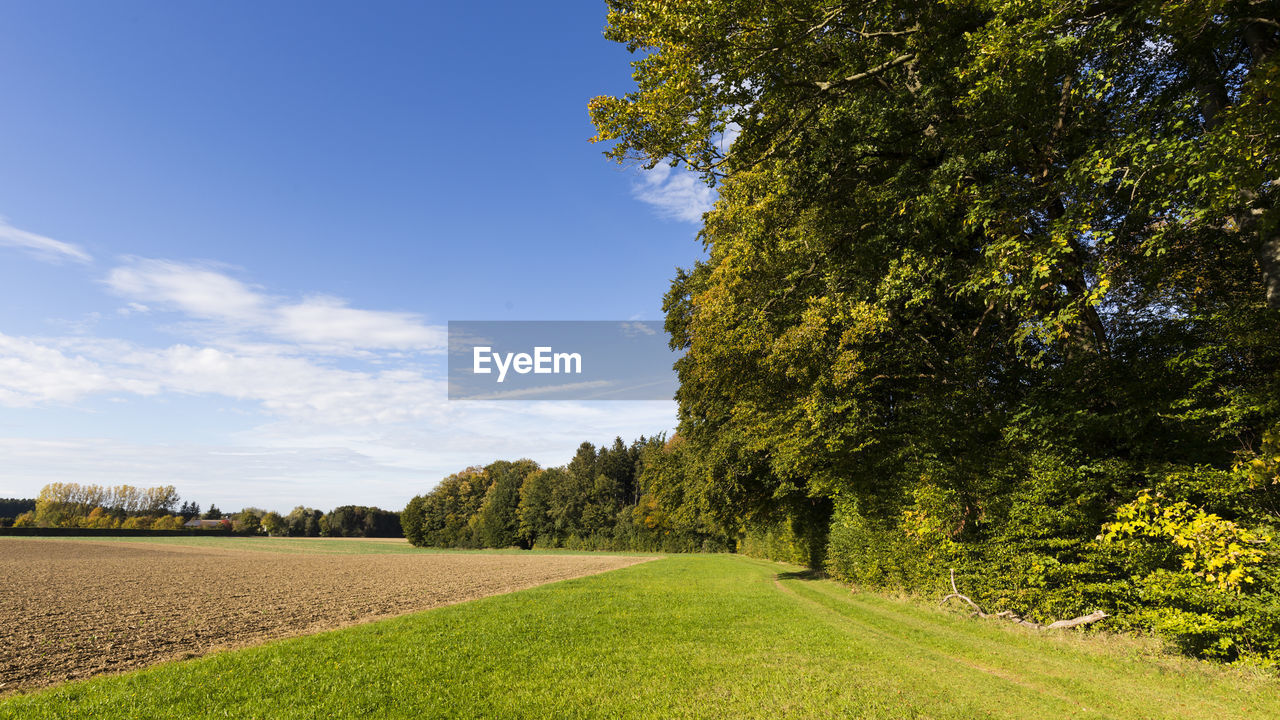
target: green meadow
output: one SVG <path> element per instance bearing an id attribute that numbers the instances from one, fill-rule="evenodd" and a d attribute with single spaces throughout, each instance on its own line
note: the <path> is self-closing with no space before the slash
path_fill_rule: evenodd
<path id="1" fill-rule="evenodd" d="M 0 718 L 146 718 L 173 717 L 291 718 L 1068 718 L 1280 718 L 1280 685 L 1272 675 L 1165 655 L 1151 643 L 1099 633 L 1052 634 L 976 619 L 919 602 L 857 592 L 789 566 L 732 555 L 672 555 L 620 570 L 367 624 L 60 686 L 0 700 Z M 396 543 L 320 541 L 324 552 L 336 545 L 401 551 Z M 208 538 L 209 545 L 247 542 Z"/>

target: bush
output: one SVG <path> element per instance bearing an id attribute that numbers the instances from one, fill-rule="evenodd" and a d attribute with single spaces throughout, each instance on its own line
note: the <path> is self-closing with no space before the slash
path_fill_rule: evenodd
<path id="1" fill-rule="evenodd" d="M 783 520 L 769 523 L 762 523 L 749 526 L 737 542 L 737 551 L 742 554 L 758 558 L 803 565 L 808 563 L 809 555 L 806 542 L 794 530 L 790 521 Z"/>

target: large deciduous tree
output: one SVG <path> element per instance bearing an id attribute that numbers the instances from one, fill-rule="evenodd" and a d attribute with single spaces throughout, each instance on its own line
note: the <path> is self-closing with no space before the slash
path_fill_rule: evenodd
<path id="1" fill-rule="evenodd" d="M 492 479 L 478 512 L 476 523 L 479 544 L 484 547 L 507 547 L 519 544 L 521 540 L 519 509 L 521 488 L 527 478 L 539 469 L 535 461 L 524 459 L 516 462 L 498 461 L 486 466 L 486 472 Z"/>
<path id="2" fill-rule="evenodd" d="M 1280 418 L 1280 53 L 1280 4 L 1272 0 L 1021 1 L 611 0 L 606 36 L 636 52 L 634 92 L 592 100 L 590 111 L 608 155 L 621 161 L 682 166 L 720 188 L 701 233 L 709 258 L 678 274 L 666 301 L 667 326 L 679 348 L 681 436 L 691 447 L 709 506 L 726 524 L 786 522 L 813 562 L 820 562 L 833 507 L 846 538 L 875 526 L 940 548 L 938 562 L 961 564 L 982 546 L 984 567 L 1016 579 L 1002 598 L 1081 578 L 1089 545 L 1104 523 L 1148 486 L 1249 522 L 1275 522 L 1253 511 L 1276 486 L 1252 486 L 1247 503 L 1224 501 L 1205 478 L 1224 472 Z"/>

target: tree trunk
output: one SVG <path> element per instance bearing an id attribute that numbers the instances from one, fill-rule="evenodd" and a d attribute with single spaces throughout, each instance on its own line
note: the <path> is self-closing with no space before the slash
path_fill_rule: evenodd
<path id="1" fill-rule="evenodd" d="M 1280 233 L 1274 228 L 1268 228 L 1263 231 L 1262 241 L 1259 260 L 1262 270 L 1267 306 L 1273 309 L 1280 309 Z"/>

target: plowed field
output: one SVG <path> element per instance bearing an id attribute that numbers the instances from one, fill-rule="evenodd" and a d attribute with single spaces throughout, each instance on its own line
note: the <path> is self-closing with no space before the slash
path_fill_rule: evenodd
<path id="1" fill-rule="evenodd" d="M 269 639 L 303 634 L 507 592 L 632 565 L 646 558 L 593 555 L 455 554 L 317 555 L 100 541 L 72 541 L 0 538 L 0 694 L 92 675 L 135 668 L 170 659 L 200 655 L 213 650 L 256 644 Z"/>

